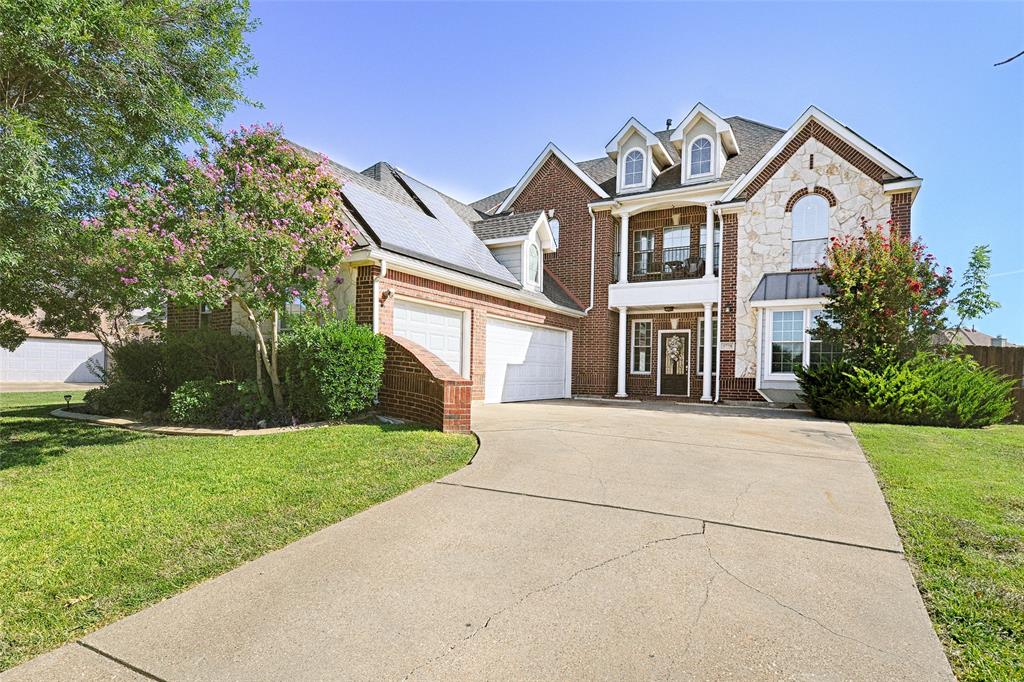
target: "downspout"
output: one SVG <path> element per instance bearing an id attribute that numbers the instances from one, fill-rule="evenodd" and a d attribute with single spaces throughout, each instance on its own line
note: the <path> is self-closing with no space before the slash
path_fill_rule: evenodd
<path id="1" fill-rule="evenodd" d="M 721 355 L 721 337 L 723 325 L 722 302 L 722 282 L 724 274 L 722 262 L 724 258 L 724 222 L 720 207 L 717 212 L 720 228 L 720 243 L 718 263 L 718 316 L 716 347 L 716 367 L 719 369 L 715 376 L 715 392 L 714 403 L 720 402 L 720 388 L 722 372 Z M 714 226 L 709 230 L 712 253 L 714 248 Z"/>
<path id="2" fill-rule="evenodd" d="M 596 216 L 592 208 L 588 205 L 588 212 L 590 213 L 592 222 L 591 231 L 591 248 L 590 271 L 590 301 L 588 306 L 583 312 L 588 314 L 594 305 L 595 295 L 595 249 L 596 227 Z"/>
<path id="3" fill-rule="evenodd" d="M 378 275 L 373 278 L 372 285 L 372 328 L 374 333 L 380 333 L 380 280 L 387 275 L 387 262 L 382 258 L 380 262 L 380 271 Z"/>

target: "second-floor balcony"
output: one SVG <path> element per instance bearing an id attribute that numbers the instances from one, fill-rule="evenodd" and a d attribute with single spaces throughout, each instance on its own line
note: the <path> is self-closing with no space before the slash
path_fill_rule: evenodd
<path id="1" fill-rule="evenodd" d="M 628 274 L 630 282 L 640 282 L 704 278 L 707 269 L 706 247 L 702 245 L 696 252 L 690 247 L 680 247 L 657 250 L 641 250 L 631 252 L 631 260 Z M 716 245 L 712 261 L 713 275 L 718 276 L 718 245 Z M 613 273 L 618 274 L 619 254 L 615 254 Z"/>

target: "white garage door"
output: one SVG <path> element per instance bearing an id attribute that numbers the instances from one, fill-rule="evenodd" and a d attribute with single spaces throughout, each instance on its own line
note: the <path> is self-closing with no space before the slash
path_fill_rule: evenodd
<path id="1" fill-rule="evenodd" d="M 561 398 L 569 397 L 568 376 L 569 367 L 568 354 L 569 335 L 565 331 L 523 324 L 497 319 L 488 319 L 486 330 L 486 357 L 485 402 L 506 402 Z"/>
<path id="2" fill-rule="evenodd" d="M 463 374 L 463 315 L 462 311 L 421 304 L 406 300 L 395 300 L 393 312 L 393 327 L 395 335 L 413 341 L 435 354 L 459 374 Z"/>
<path id="3" fill-rule="evenodd" d="M 98 341 L 29 338 L 13 352 L 0 349 L 0 381 L 13 382 L 73 382 L 90 383 L 101 381 L 90 365 L 90 360 L 102 367 L 104 360 L 104 350 Z"/>

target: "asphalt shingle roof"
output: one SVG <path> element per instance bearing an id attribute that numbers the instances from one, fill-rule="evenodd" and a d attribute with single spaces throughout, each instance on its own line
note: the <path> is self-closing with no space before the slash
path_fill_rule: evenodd
<path id="1" fill-rule="evenodd" d="M 501 239 L 528 235 L 542 213 L 540 210 L 521 213 L 506 213 L 497 215 L 475 223 L 472 226 L 475 233 L 481 240 Z"/>

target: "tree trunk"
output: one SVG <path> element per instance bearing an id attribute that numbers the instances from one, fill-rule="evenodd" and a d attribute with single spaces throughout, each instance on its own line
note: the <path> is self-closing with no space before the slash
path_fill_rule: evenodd
<path id="1" fill-rule="evenodd" d="M 278 359 L 279 331 L 279 312 L 275 310 L 272 319 L 271 343 L 269 372 L 275 405 L 283 408 L 284 402 L 282 390 L 280 385 Z"/>

